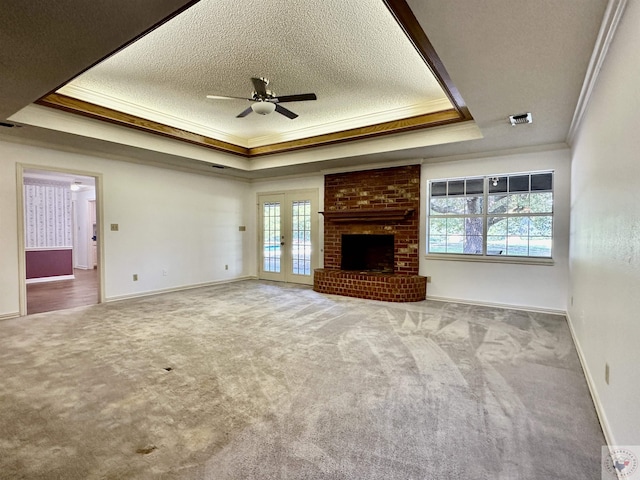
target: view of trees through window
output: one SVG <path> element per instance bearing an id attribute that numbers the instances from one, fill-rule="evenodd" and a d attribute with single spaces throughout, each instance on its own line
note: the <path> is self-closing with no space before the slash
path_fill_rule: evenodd
<path id="1" fill-rule="evenodd" d="M 428 237 L 428 252 L 494 256 L 499 255 L 507 256 L 552 257 L 553 206 L 553 171 L 430 181 Z"/>

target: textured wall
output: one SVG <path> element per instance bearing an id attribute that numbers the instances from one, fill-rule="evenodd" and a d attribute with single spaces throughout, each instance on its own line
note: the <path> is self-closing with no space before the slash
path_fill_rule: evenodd
<path id="1" fill-rule="evenodd" d="M 640 2 L 629 2 L 605 61 L 573 146 L 570 270 L 570 319 L 586 364 L 588 373 L 600 410 L 601 420 L 612 442 L 619 445 L 640 445 L 640 376 L 637 369 L 640 364 L 640 296 L 637 289 L 640 284 L 640 215 L 638 190 L 640 139 L 638 132 L 640 128 L 640 92 L 638 85 L 640 62 L 636 61 L 640 45 Z M 605 382 L 605 364 L 610 366 L 609 384 Z"/>
<path id="2" fill-rule="evenodd" d="M 395 273 L 411 275 L 417 275 L 419 267 L 420 181 L 420 165 L 408 166 L 325 175 L 325 197 L 324 212 L 357 211 L 371 211 L 383 209 L 414 209 L 414 213 L 404 220 L 348 223 L 335 222 L 325 218 L 324 225 L 324 269 L 341 269 L 341 242 L 342 234 L 395 234 Z"/>

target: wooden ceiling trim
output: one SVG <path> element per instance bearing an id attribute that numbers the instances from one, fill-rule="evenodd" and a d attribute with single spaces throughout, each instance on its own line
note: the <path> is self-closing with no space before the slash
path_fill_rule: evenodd
<path id="1" fill-rule="evenodd" d="M 37 104 L 131 128 L 208 148 L 249 158 L 257 156 L 286 152 L 351 141 L 377 137 L 466 121 L 457 109 L 450 109 L 362 127 L 284 142 L 249 148 L 197 134 L 139 117 L 59 94 L 54 93 L 37 100 Z"/>
<path id="2" fill-rule="evenodd" d="M 290 141 L 262 146 L 249 149 L 251 157 L 285 152 L 339 143 L 349 141 L 371 138 L 449 124 L 465 121 L 456 109 L 450 109 L 442 111 L 362 127 Z"/>
<path id="3" fill-rule="evenodd" d="M 143 37 L 147 35 L 182 13 L 196 4 L 200 2 L 200 0 L 189 0 L 189 1 L 154 24 L 149 26 L 148 28 L 134 37 L 124 43 L 117 48 L 92 63 L 85 68 L 78 72 L 72 77 L 62 84 L 52 90 L 46 95 L 43 98 L 55 92 L 76 78 L 100 63 L 131 45 Z"/>
<path id="4" fill-rule="evenodd" d="M 465 120 L 472 120 L 473 118 L 470 113 L 463 98 L 449 75 L 445 67 L 411 9 L 405 0 L 383 0 L 383 1 L 418 52 L 424 61 L 438 80 L 440 85 L 447 94 L 454 107 L 458 110 Z"/>
<path id="5" fill-rule="evenodd" d="M 249 150 L 241 146 L 184 130 L 118 111 L 80 100 L 62 94 L 52 93 L 36 101 L 37 104 L 104 121 L 118 125 L 156 134 L 201 146 L 243 156 L 249 156 Z"/>

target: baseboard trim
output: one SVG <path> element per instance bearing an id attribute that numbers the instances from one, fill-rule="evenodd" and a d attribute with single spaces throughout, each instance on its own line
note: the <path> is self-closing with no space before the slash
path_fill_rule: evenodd
<path id="1" fill-rule="evenodd" d="M 201 283 L 168 288 L 131 294 L 108 297 L 104 298 L 104 303 L 108 303 L 131 299 L 157 295 L 168 293 L 176 292 L 199 288 L 213 286 L 247 280 L 256 280 L 257 276 L 244 276 L 232 279 Z"/>
<path id="2" fill-rule="evenodd" d="M 45 277 L 26 279 L 25 283 L 28 285 L 29 284 L 41 283 L 58 281 L 67 280 L 71 280 L 75 279 L 75 275 L 71 274 L 72 275 L 64 275 Z"/>
<path id="3" fill-rule="evenodd" d="M 15 318 L 17 318 L 20 316 L 19 312 L 12 312 L 10 313 L 0 314 L 0 321 L 7 320 Z"/>
<path id="4" fill-rule="evenodd" d="M 578 354 L 579 359 L 584 375 L 586 379 L 590 394 L 595 407 L 596 413 L 608 446 L 613 446 L 617 445 L 610 427 L 602 404 L 597 393 L 594 381 L 590 371 L 587 366 L 586 360 L 579 341 L 575 333 L 572 320 L 570 315 L 567 311 L 566 317 L 571 335 Z"/>
<path id="5" fill-rule="evenodd" d="M 490 302 L 486 302 L 447 297 L 435 296 L 429 295 L 427 289 L 427 300 L 440 301 L 450 303 L 456 303 L 470 305 L 485 306 L 505 309 L 525 311 L 565 316 L 567 312 L 563 310 L 529 306 L 509 304 Z"/>

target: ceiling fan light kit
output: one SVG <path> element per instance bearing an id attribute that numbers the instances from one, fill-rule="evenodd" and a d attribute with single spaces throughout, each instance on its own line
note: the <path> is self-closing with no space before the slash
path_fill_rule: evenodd
<path id="1" fill-rule="evenodd" d="M 213 95 L 207 95 L 207 98 L 217 100 L 245 100 L 253 102 L 250 107 L 246 109 L 236 116 L 236 118 L 242 118 L 253 112 L 262 115 L 267 115 L 275 111 L 285 116 L 290 119 L 296 119 L 298 115 L 279 104 L 287 102 L 298 102 L 303 101 L 316 100 L 317 96 L 313 93 L 302 94 L 282 96 L 278 97 L 271 91 L 265 88 L 269 84 L 269 80 L 263 77 L 259 78 L 253 77 L 251 80 L 255 89 L 252 93 L 251 98 L 229 96 Z"/>
<path id="2" fill-rule="evenodd" d="M 274 112 L 276 110 L 276 106 L 274 103 L 267 101 L 259 101 L 251 105 L 251 110 L 256 113 L 262 115 L 267 115 Z"/>

